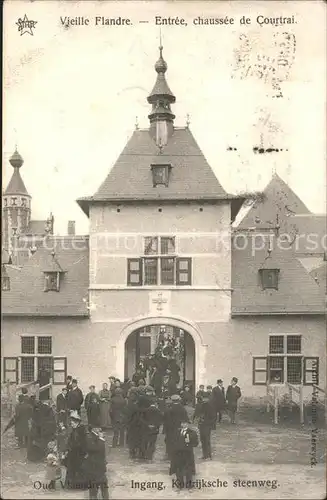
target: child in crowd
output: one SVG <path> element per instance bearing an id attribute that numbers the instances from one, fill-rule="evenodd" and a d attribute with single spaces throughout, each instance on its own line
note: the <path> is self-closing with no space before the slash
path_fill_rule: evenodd
<path id="1" fill-rule="evenodd" d="M 207 385 L 206 391 L 206 395 L 207 394 L 209 398 L 211 398 L 213 389 L 212 385 Z"/>
<path id="2" fill-rule="evenodd" d="M 65 426 L 63 422 L 59 422 L 58 428 L 57 431 L 57 447 L 60 461 L 61 460 L 62 460 L 67 450 L 68 434 L 68 430 Z"/>
<path id="3" fill-rule="evenodd" d="M 196 394 L 196 403 L 200 403 L 201 402 L 203 397 L 205 394 L 204 385 L 201 384 L 199 387 L 199 389 Z"/>
<path id="4" fill-rule="evenodd" d="M 60 461 L 56 444 L 53 440 L 48 443 L 48 454 L 46 458 L 46 481 L 48 481 L 48 489 L 56 490 L 56 481 L 61 479 L 61 472 Z"/>

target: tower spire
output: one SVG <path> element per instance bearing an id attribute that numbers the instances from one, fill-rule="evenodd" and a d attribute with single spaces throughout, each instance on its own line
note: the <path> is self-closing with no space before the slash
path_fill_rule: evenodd
<path id="1" fill-rule="evenodd" d="M 4 194 L 25 195 L 29 196 L 27 190 L 22 179 L 19 171 L 22 166 L 24 162 L 23 158 L 19 153 L 17 149 L 17 144 L 15 150 L 9 160 L 9 162 L 14 170 L 13 174 L 9 183 Z"/>
<path id="2" fill-rule="evenodd" d="M 11 254 L 13 250 L 13 239 L 15 236 L 26 232 L 30 222 L 31 206 L 31 196 L 29 195 L 24 183 L 20 174 L 20 170 L 24 162 L 23 158 L 19 153 L 16 146 L 15 150 L 9 160 L 9 162 L 14 170 L 11 178 L 3 196 L 3 200 L 4 204 L 3 209 L 3 246 L 8 249 Z"/>
<path id="3" fill-rule="evenodd" d="M 166 62 L 163 57 L 163 48 L 162 44 L 161 31 L 160 32 L 159 58 L 155 64 L 155 69 L 157 76 L 155 84 L 147 100 L 152 106 L 151 112 L 148 116 L 150 123 L 150 133 L 156 140 L 157 144 L 161 143 L 162 147 L 166 145 L 169 137 L 173 134 L 173 123 L 175 116 L 171 110 L 171 104 L 175 102 L 176 98 L 168 86 L 165 76 L 168 67 Z"/>

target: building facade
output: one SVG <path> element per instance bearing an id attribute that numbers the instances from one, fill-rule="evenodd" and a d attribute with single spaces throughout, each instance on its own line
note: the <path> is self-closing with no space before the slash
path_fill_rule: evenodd
<path id="1" fill-rule="evenodd" d="M 306 397 L 310 397 L 313 382 L 325 388 L 325 359 L 326 337 L 325 311 L 326 297 L 326 256 L 325 217 L 312 214 L 284 182 L 276 174 L 261 196 L 236 196 L 226 193 L 203 155 L 188 126 L 181 128 L 175 127 L 172 106 L 176 100 L 166 81 L 167 66 L 160 47 L 160 56 L 155 66 L 156 82 L 148 98 L 150 109 L 148 130 L 136 129 L 107 177 L 93 196 L 78 199 L 78 204 L 90 220 L 90 235 L 56 237 L 48 232 L 23 264 L 12 259 L 3 264 L 3 379 L 26 383 L 35 379 L 41 366 L 47 366 L 59 391 L 67 374 L 75 375 L 84 390 L 93 382 L 98 388 L 111 374 L 123 379 L 133 376 L 137 363 L 154 355 L 159 344 L 174 346 L 174 354 L 180 367 L 181 384 L 188 382 L 194 390 L 199 384 L 214 384 L 219 377 L 227 383 L 232 376 L 238 376 L 245 400 L 257 401 L 265 397 L 267 384 L 303 384 Z M 28 206 L 22 213 L 22 229 L 30 214 L 30 196 Z M 314 231 L 316 235 L 315 245 L 309 244 L 308 237 Z M 15 253 L 6 239 L 8 256 Z M 13 165 L 16 177 L 19 168 Z"/>

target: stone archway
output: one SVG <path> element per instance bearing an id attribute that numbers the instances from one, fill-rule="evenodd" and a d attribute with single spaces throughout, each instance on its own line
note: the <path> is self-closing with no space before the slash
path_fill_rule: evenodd
<path id="1" fill-rule="evenodd" d="M 148 317 L 139 318 L 125 326 L 122 331 L 116 347 L 116 372 L 118 377 L 122 379 L 124 378 L 125 370 L 125 343 L 130 335 L 137 330 L 148 326 L 157 325 L 162 325 L 166 324 L 183 330 L 189 334 L 193 339 L 195 351 L 195 387 L 205 382 L 205 364 L 206 346 L 203 342 L 202 334 L 197 326 L 193 323 L 180 317 L 146 316 Z"/>

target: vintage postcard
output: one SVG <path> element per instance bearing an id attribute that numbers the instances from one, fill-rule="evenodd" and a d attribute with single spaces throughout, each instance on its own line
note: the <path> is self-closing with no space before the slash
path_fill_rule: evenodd
<path id="1" fill-rule="evenodd" d="M 3 167 L 2 220 L 1 499 L 51 499 L 201 498 L 206 499 L 321 499 L 326 497 L 326 310 L 327 235 L 326 226 L 326 3 L 322 1 L 30 1 L 8 0 L 4 2 Z"/>

